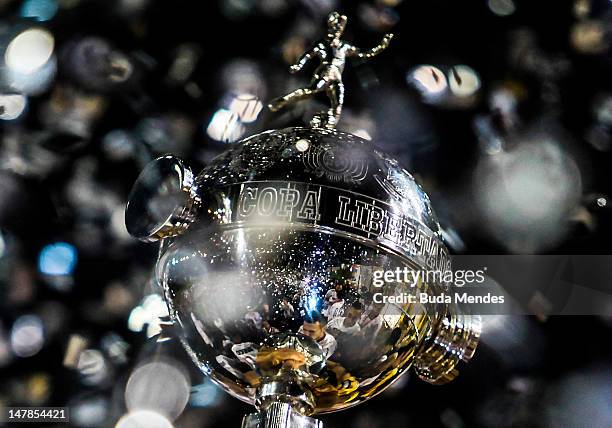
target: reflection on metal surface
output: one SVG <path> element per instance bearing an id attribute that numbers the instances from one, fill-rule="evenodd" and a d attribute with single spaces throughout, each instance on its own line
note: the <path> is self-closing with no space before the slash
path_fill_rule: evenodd
<path id="1" fill-rule="evenodd" d="M 377 394 L 413 366 L 421 379 L 439 385 L 456 377 L 458 362 L 470 360 L 479 339 L 480 319 L 462 314 L 458 307 L 433 303 L 378 303 L 374 293 L 392 295 L 425 293 L 433 297 L 446 289 L 447 284 L 390 282 L 378 288 L 373 282 L 374 271 L 404 269 L 449 269 L 450 258 L 441 240 L 441 231 L 427 196 L 409 173 L 360 137 L 325 128 L 290 128 L 262 133 L 245 140 L 218 157 L 191 182 L 189 193 L 199 200 L 199 211 L 193 211 L 189 221 L 162 241 L 156 275 L 163 288 L 172 318 L 183 344 L 195 363 L 228 393 L 257 407 L 261 412 L 245 418 L 244 427 L 320 426 L 310 415 L 341 410 L 363 402 Z M 147 193 L 136 190 L 132 194 L 142 198 L 136 205 L 148 207 L 147 195 L 156 196 L 155 183 L 166 183 L 162 175 L 153 180 Z M 130 200 L 130 216 L 137 223 L 139 214 Z M 174 208 L 163 212 L 173 212 L 184 206 L 184 200 Z M 157 225 L 144 231 L 158 231 Z M 143 188 L 141 178 L 135 188 Z"/>

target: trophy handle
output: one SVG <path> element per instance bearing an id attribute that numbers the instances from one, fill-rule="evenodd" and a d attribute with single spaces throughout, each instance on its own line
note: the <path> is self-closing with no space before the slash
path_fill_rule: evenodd
<path id="1" fill-rule="evenodd" d="M 434 334 L 429 338 L 418 353 L 413 367 L 420 379 L 432 384 L 441 385 L 449 382 L 455 378 L 459 373 L 456 367 L 460 361 L 467 362 L 472 358 L 479 341 L 481 330 L 481 319 L 479 315 L 471 315 L 462 312 L 460 308 L 454 305 L 446 308 L 445 312 L 438 322 L 434 329 Z"/>
<path id="2" fill-rule="evenodd" d="M 131 235 L 145 242 L 152 242 L 165 238 L 182 234 L 195 219 L 201 204 L 201 199 L 194 184 L 194 177 L 190 169 L 179 159 L 170 155 L 166 155 L 150 162 L 140 174 L 131 191 L 125 213 L 125 220 L 128 231 Z"/>

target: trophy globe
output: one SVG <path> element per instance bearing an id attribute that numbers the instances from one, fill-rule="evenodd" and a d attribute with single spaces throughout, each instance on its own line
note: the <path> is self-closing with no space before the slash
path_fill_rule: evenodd
<path id="1" fill-rule="evenodd" d="M 182 161 L 168 154 L 148 164 L 135 183 L 126 210 L 126 224 L 131 235 L 148 242 L 161 241 L 156 273 L 181 342 L 197 366 L 227 393 L 256 407 L 256 412 L 245 417 L 242 427 L 323 427 L 314 416 L 355 406 L 375 396 L 412 368 L 423 381 L 441 385 L 455 378 L 459 361 L 468 361 L 474 353 L 480 333 L 479 317 L 466 315 L 455 304 L 423 303 L 406 297 L 419 294 L 440 295 L 449 285 L 439 281 L 379 281 L 383 272 L 449 270 L 450 259 L 428 197 L 407 171 L 375 147 L 375 143 L 335 129 L 342 109 L 343 89 L 341 76 L 346 56 L 372 57 L 387 47 L 392 35 L 386 36 L 379 46 L 364 52 L 340 40 L 347 18 L 334 12 L 328 19 L 328 35 L 291 68 L 295 71 L 315 57 L 321 61 L 310 85 L 271 102 L 270 109 L 274 111 L 321 91 L 330 97 L 330 109 L 317 114 L 309 126 L 267 131 L 247 138 L 227 150 L 195 176 Z"/>

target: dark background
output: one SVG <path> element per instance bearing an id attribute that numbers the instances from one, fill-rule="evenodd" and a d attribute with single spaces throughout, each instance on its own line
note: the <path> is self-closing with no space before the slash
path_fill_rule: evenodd
<path id="1" fill-rule="evenodd" d="M 250 94 L 252 107 L 306 83 L 313 64 L 296 76 L 288 74 L 288 61 L 323 34 L 327 13 L 336 9 L 350 16 L 345 38 L 363 49 L 374 46 L 387 31 L 397 34 L 389 50 L 369 62 L 350 62 L 344 75 L 347 92 L 341 130 L 367 133 L 375 144 L 396 157 L 417 177 L 431 197 L 453 252 L 476 254 L 519 253 L 606 254 L 610 252 L 610 180 L 612 109 L 611 79 L 612 3 L 604 0 L 479 1 L 271 0 L 195 1 L 116 0 L 0 1 L 0 48 L 3 54 L 15 36 L 29 28 L 43 28 L 53 35 L 55 70 L 47 78 L 36 70 L 24 78 L 41 86 L 34 91 L 14 83 L 2 62 L 0 95 L 21 94 L 29 105 L 15 120 L 1 120 L 0 180 L 0 405 L 38 405 L 71 406 L 74 426 L 113 426 L 125 411 L 123 392 L 132 368 L 156 355 L 171 356 L 190 371 L 191 382 L 211 399 L 192 402 L 175 422 L 176 427 L 238 426 L 249 407 L 209 387 L 176 343 L 150 340 L 159 313 L 142 303 L 158 291 L 152 276 L 157 247 L 127 237 L 121 216 L 132 184 L 145 163 L 166 152 L 181 156 L 196 172 L 234 140 L 271 128 L 303 124 L 326 100 L 321 98 L 274 116 L 265 109 L 250 123 L 229 107 L 236 95 Z M 382 395 L 352 410 L 323 417 L 326 427 L 612 427 L 611 317 L 537 317 L 499 317 L 485 321 L 482 342 L 471 364 L 462 367 L 459 379 L 439 388 L 406 376 Z M 422 67 L 450 84 L 458 65 L 468 65 L 481 85 L 467 97 L 448 89 L 435 96 L 413 74 Z M 219 108 L 230 112 L 226 122 L 210 124 Z M 75 266 L 52 244 L 66 243 Z M 43 262 L 44 249 L 51 249 L 52 269 Z M 135 307 L 151 318 L 136 323 Z M 70 355 L 70 343 L 80 351 Z M 43 11 L 58 9 L 50 18 Z"/>

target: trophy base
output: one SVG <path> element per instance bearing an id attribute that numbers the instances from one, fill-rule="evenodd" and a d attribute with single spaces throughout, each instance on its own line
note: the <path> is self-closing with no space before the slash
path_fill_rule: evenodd
<path id="1" fill-rule="evenodd" d="M 293 409 L 290 404 L 281 402 L 273 402 L 268 405 L 265 410 L 245 416 L 241 426 L 243 428 L 323 428 L 322 422 L 313 418 L 301 414 Z"/>

